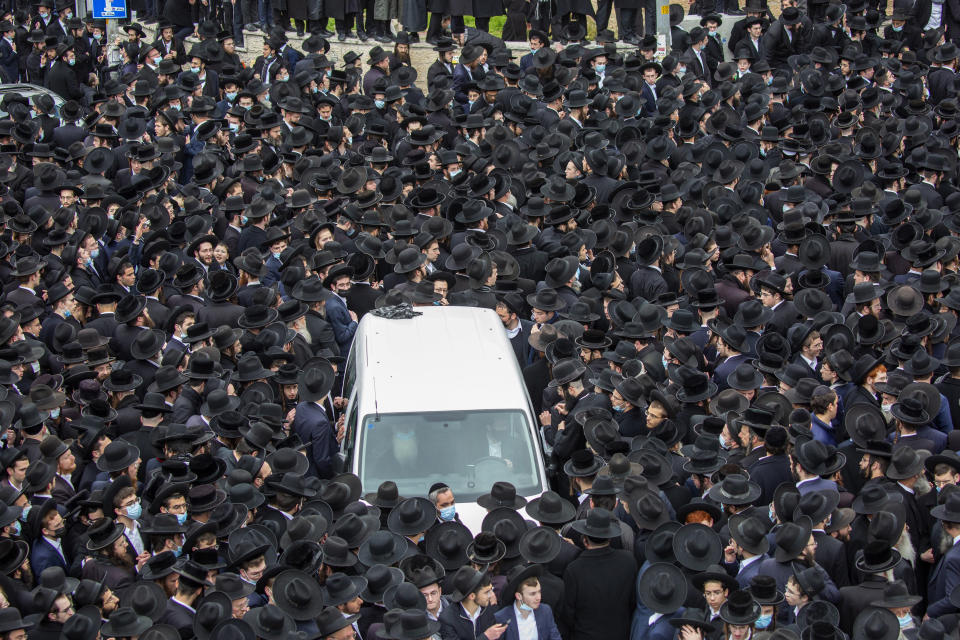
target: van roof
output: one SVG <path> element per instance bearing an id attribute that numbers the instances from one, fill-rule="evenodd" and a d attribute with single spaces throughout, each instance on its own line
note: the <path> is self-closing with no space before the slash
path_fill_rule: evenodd
<path id="1" fill-rule="evenodd" d="M 426 406 L 435 411 L 529 407 L 526 391 L 515 355 L 498 316 L 492 309 L 453 306 L 449 307 L 416 307 L 423 314 L 411 319 L 388 319 L 365 314 L 355 338 L 357 353 L 357 385 L 375 381 L 376 409 L 373 404 L 372 389 L 367 388 L 362 396 L 361 416 L 375 412 L 392 413 L 423 411 Z M 424 396 L 429 397 L 429 405 L 424 403 Z"/>

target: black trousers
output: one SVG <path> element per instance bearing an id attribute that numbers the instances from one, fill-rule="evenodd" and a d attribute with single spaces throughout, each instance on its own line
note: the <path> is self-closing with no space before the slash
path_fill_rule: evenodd
<path id="1" fill-rule="evenodd" d="M 429 23 L 426 36 L 428 38 L 437 38 L 442 32 L 442 26 L 443 14 L 434 12 L 430 14 Z"/>
<path id="2" fill-rule="evenodd" d="M 609 24 L 609 20 L 612 13 L 612 0 L 598 0 L 598 1 L 595 19 L 597 32 L 599 32 L 607 29 Z"/>

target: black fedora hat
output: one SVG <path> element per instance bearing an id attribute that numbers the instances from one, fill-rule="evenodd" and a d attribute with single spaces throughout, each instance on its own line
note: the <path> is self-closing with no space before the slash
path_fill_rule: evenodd
<path id="1" fill-rule="evenodd" d="M 450 580 L 449 586 L 451 587 L 450 597 L 451 601 L 458 603 L 463 601 L 472 593 L 477 590 L 485 578 L 485 574 L 469 566 L 464 566 L 459 568 Z"/>
<path id="2" fill-rule="evenodd" d="M 508 482 L 498 481 L 493 484 L 489 493 L 481 495 L 476 500 L 477 504 L 487 509 L 493 509 L 499 507 L 508 507 L 512 509 L 518 509 L 522 508 L 527 504 L 527 500 L 523 496 L 518 496 L 514 485 Z"/>
<path id="3" fill-rule="evenodd" d="M 500 561 L 506 556 L 506 546 L 504 542 L 498 539 L 496 535 L 491 531 L 480 531 L 467 546 L 465 550 L 466 557 L 473 563 L 480 565 L 490 565 Z"/>
<path id="4" fill-rule="evenodd" d="M 715 532 L 707 526 L 697 523 L 682 525 L 673 537 L 672 544 L 676 559 L 683 566 L 694 571 L 704 571 L 711 565 L 719 563 L 722 552 L 722 546 L 719 538 Z"/>
<path id="5" fill-rule="evenodd" d="M 720 618 L 729 625 L 751 625 L 759 618 L 762 612 L 761 606 L 755 601 L 751 593 L 746 590 L 739 590 L 731 593 L 725 602 L 721 605 L 720 612 Z"/>
<path id="6" fill-rule="evenodd" d="M 547 564 L 557 557 L 560 552 L 563 542 L 561 538 L 555 530 L 546 526 L 530 528 L 521 537 L 519 545 L 520 556 L 529 563 Z"/>
<path id="7" fill-rule="evenodd" d="M 886 608 L 868 607 L 859 612 L 853 624 L 851 638 L 869 638 L 873 640 L 896 640 L 900 635 L 901 631 L 896 614 Z"/>
<path id="8" fill-rule="evenodd" d="M 775 557 L 778 562 L 787 562 L 795 559 L 800 556 L 809 541 L 812 528 L 812 523 L 807 516 L 800 516 L 792 522 L 784 522 L 775 534 Z"/>
<path id="9" fill-rule="evenodd" d="M 443 522 L 429 529 L 425 537 L 425 547 L 428 555 L 440 562 L 444 569 L 448 571 L 454 570 L 467 562 L 467 548 L 473 541 L 473 536 L 465 525 L 456 521 Z"/>
<path id="10" fill-rule="evenodd" d="M 663 614 L 673 613 L 681 607 L 686 599 L 688 582 L 681 569 L 669 563 L 659 562 L 650 565 L 641 576 L 637 586 L 637 594 L 640 601 L 645 607 L 656 613 Z"/>
<path id="11" fill-rule="evenodd" d="M 571 503 L 552 491 L 547 491 L 529 502 L 525 508 L 527 515 L 541 523 L 562 525 L 575 519 L 576 510 Z"/>
<path id="12" fill-rule="evenodd" d="M 296 621 L 304 621 L 312 619 L 318 615 L 323 609 L 323 593 L 318 583 L 307 574 L 302 571 L 294 569 L 289 569 L 278 574 L 274 580 L 273 591 L 274 600 L 279 607 Z"/>
<path id="13" fill-rule="evenodd" d="M 607 509 L 595 508 L 587 511 L 586 518 L 574 521 L 571 525 L 574 531 L 588 537 L 602 539 L 608 539 L 618 537 L 622 534 L 619 522 Z"/>
<path id="14" fill-rule="evenodd" d="M 367 566 L 379 564 L 384 565 L 393 565 L 399 562 L 408 552 L 408 547 L 404 536 L 389 530 L 381 530 L 376 532 L 360 545 L 358 555 L 360 562 Z"/>

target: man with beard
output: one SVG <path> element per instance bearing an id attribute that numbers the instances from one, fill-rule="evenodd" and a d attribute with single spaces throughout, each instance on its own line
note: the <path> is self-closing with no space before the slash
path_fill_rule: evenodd
<path id="1" fill-rule="evenodd" d="M 889 481 L 886 476 L 887 469 L 892 455 L 892 446 L 884 441 L 868 441 L 863 449 L 858 448 L 857 451 L 862 454 L 859 464 L 860 475 L 865 481 L 860 490 L 872 484 L 880 484 L 889 487 Z"/>
<path id="2" fill-rule="evenodd" d="M 927 492 L 920 489 L 924 484 L 929 491 L 929 486 L 923 477 L 924 467 L 923 460 L 914 448 L 904 445 L 898 445 L 894 449 L 887 471 L 887 477 L 894 482 L 892 491 L 901 496 L 906 515 L 907 529 L 914 549 L 926 549 L 931 530 L 929 514 L 919 505 L 916 495 Z"/>
<path id="3" fill-rule="evenodd" d="M 817 543 L 812 531 L 813 525 L 809 517 L 803 515 L 796 517 L 793 522 L 783 523 L 775 534 L 775 555 L 762 561 L 758 571 L 759 574 L 772 576 L 777 582 L 777 589 L 783 591 L 789 578 L 793 576 L 795 563 L 807 567 L 817 569 L 824 582 L 824 588 L 820 595 L 825 599 L 836 602 L 839 597 L 839 592 L 831 577 L 815 560 Z"/>
<path id="4" fill-rule="evenodd" d="M 90 555 L 83 564 L 82 578 L 99 581 L 112 589 L 120 589 L 130 586 L 135 580 L 134 562 L 128 551 L 128 542 L 123 534 L 124 526 L 107 518 L 100 518 L 89 528 L 86 547 Z"/>

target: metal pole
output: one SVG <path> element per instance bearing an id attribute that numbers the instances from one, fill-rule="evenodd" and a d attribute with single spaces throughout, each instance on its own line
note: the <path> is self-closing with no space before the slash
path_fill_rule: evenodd
<path id="1" fill-rule="evenodd" d="M 671 46 L 671 33 L 669 15 L 669 8 L 670 0 L 657 0 L 657 13 L 656 18 L 657 40 L 657 57 L 661 60 L 670 52 Z"/>

